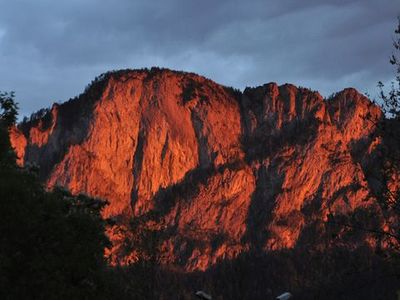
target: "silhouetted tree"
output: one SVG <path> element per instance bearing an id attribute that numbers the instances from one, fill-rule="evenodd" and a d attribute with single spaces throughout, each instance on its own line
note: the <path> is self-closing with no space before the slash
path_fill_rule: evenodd
<path id="1" fill-rule="evenodd" d="M 400 17 L 399 17 L 393 41 L 394 51 L 389 60 L 390 64 L 395 67 L 395 79 L 391 82 L 390 87 L 386 87 L 382 81 L 378 82 L 379 96 L 374 102 L 381 107 L 383 114 L 378 120 L 370 116 L 366 116 L 367 120 L 375 124 L 376 130 L 370 137 L 382 141 L 376 149 L 375 157 L 370 156 L 373 162 L 367 169 L 366 178 L 370 183 L 372 195 L 376 198 L 382 210 L 384 221 L 387 225 L 385 230 L 382 230 L 382 224 L 375 224 L 375 226 L 365 223 L 378 216 L 373 216 L 363 222 L 356 222 L 356 225 L 350 222 L 345 224 L 332 216 L 331 222 L 338 225 L 343 226 L 343 225 L 356 230 L 374 233 L 382 240 L 385 240 L 385 243 L 390 245 L 390 249 L 400 253 L 400 228 L 399 224 L 400 210 L 400 187 L 399 183 L 400 175 Z"/>
<path id="2" fill-rule="evenodd" d="M 379 94 L 379 101 L 380 99 L 382 109 L 386 117 L 385 121 L 380 123 L 379 128 L 384 139 L 384 145 L 382 149 L 383 159 L 384 157 L 382 173 L 384 182 L 379 198 L 385 209 L 393 210 L 400 214 L 400 192 L 396 183 L 394 182 L 399 180 L 398 175 L 400 168 L 400 81 L 400 18 L 399 16 L 397 27 L 395 31 L 395 36 L 393 42 L 394 52 L 390 58 L 390 63 L 395 67 L 395 78 L 391 83 L 388 91 L 385 91 L 386 87 L 382 82 L 378 82 Z"/>
<path id="3" fill-rule="evenodd" d="M 16 121 L 18 107 L 14 99 L 14 93 L 0 93 L 0 220 L 0 299 L 108 299 L 118 297 L 118 290 L 108 275 L 108 269 L 104 259 L 104 248 L 108 246 L 108 241 L 104 233 L 104 221 L 99 215 L 106 202 L 97 199 L 93 199 L 83 195 L 75 196 L 64 190 L 57 188 L 50 192 L 45 190 L 35 174 L 24 168 L 17 167 L 8 134 L 10 127 L 14 125 Z"/>
<path id="4" fill-rule="evenodd" d="M 8 132 L 9 128 L 15 124 L 17 118 L 18 112 L 18 106 L 14 99 L 15 97 L 14 92 L 6 93 L 8 92 L 0 92 L 0 168 L 5 166 L 13 165 L 15 161 L 15 155 L 13 150 L 12 150 L 8 136 Z"/>

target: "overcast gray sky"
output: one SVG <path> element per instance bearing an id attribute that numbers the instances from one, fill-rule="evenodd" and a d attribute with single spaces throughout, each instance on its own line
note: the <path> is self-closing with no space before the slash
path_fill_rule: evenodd
<path id="1" fill-rule="evenodd" d="M 362 92 L 368 91 L 373 95 L 377 80 L 388 81 L 393 77 L 393 70 L 387 61 L 392 51 L 391 43 L 400 10 L 400 0 L 279 0 L 273 1 L 257 0 L 106 0 L 0 0 L 0 90 L 7 91 L 14 90 L 20 103 L 21 115 L 26 115 L 55 101 L 62 102 L 80 93 L 93 78 L 103 72 L 113 69 L 157 66 L 194 72 L 208 77 L 219 83 L 242 89 L 247 86 L 254 86 L 273 81 L 283 84 L 287 82 L 318 90 L 325 96 L 349 86 L 355 87 Z"/>

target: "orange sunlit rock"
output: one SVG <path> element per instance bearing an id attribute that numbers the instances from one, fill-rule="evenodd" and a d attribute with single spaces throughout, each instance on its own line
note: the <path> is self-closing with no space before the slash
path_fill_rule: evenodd
<path id="1" fill-rule="evenodd" d="M 19 166 L 23 166 L 24 164 L 25 149 L 27 145 L 27 140 L 23 133 L 19 131 L 16 127 L 12 127 L 10 130 L 10 141 L 13 148 L 14 149 L 17 156 L 17 163 Z"/>
<path id="2" fill-rule="evenodd" d="M 373 163 L 373 154 L 382 141 L 374 136 L 375 124 L 369 120 L 381 118 L 381 110 L 354 89 L 346 89 L 329 100 L 324 100 L 319 93 L 287 84 L 281 86 L 271 83 L 239 93 L 197 75 L 166 70 L 122 71 L 105 75 L 80 97 L 52 109 L 46 124 L 41 120 L 23 132 L 12 129 L 11 141 L 18 154 L 20 164 L 31 162 L 39 164 L 48 187 L 60 185 L 72 191 L 106 199 L 111 203 L 103 213 L 104 217 L 116 219 L 117 226 L 126 226 L 122 221 L 157 213 L 151 227 L 166 233 L 160 246 L 163 263 L 182 266 L 186 270 L 204 270 L 223 259 L 231 259 L 251 249 L 265 251 L 295 247 L 300 244 L 319 243 L 313 232 L 323 235 L 330 215 L 348 214 L 363 209 L 379 209 L 371 195 L 372 182 L 368 182 L 366 166 Z M 122 240 L 126 237 L 109 229 L 108 233 L 115 246 L 105 255 L 119 255 Z M 129 264 L 138 258 L 132 251 L 112 263 Z M 370 245 L 377 244 L 370 235 L 363 240 Z"/>

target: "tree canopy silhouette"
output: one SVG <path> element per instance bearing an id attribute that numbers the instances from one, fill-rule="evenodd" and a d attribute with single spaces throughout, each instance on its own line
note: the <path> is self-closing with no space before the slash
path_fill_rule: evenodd
<path id="1" fill-rule="evenodd" d="M 104 201 L 90 198 L 84 195 L 73 196 L 67 191 L 57 188 L 52 191 L 46 191 L 43 187 L 35 173 L 26 168 L 19 168 L 14 161 L 16 157 L 11 147 L 7 131 L 16 123 L 18 108 L 14 98 L 14 93 L 0 93 L 0 227 L 0 299 L 106 299 L 113 288 L 106 279 L 106 263 L 102 253 L 109 243 L 104 233 L 104 222 L 100 215 L 101 209 L 106 205 Z"/>

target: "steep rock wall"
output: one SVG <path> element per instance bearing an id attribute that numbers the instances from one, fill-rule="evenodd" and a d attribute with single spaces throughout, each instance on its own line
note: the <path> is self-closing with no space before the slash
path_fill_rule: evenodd
<path id="1" fill-rule="evenodd" d="M 365 176 L 365 166 L 372 161 L 371 155 L 381 140 L 374 138 L 375 124 L 369 120 L 381 118 L 380 110 L 354 89 L 346 89 L 327 101 L 316 92 L 286 84 L 281 86 L 271 83 L 255 88 L 248 88 L 242 93 L 226 88 L 198 75 L 173 71 L 152 69 L 151 71 L 122 71 L 106 74 L 93 83 L 82 95 L 64 104 L 56 105 L 45 115 L 19 126 L 11 132 L 11 140 L 19 157 L 19 164 L 35 163 L 40 166 L 42 178 L 50 188 L 58 184 L 76 193 L 84 193 L 109 200 L 111 204 L 104 210 L 104 217 L 113 217 L 121 227 L 125 220 L 153 215 L 151 223 L 163 233 L 160 244 L 161 260 L 165 263 L 182 266 L 186 270 L 204 270 L 222 259 L 233 258 L 247 250 L 268 251 L 310 244 L 318 246 L 330 215 L 351 214 L 357 211 L 372 210 L 379 216 L 379 208 L 370 194 L 371 187 Z M 120 263 L 128 263 L 132 258 L 118 251 L 118 243 L 122 239 L 110 233 L 115 245 L 114 253 Z M 364 244 L 371 237 L 357 238 L 356 244 Z"/>

